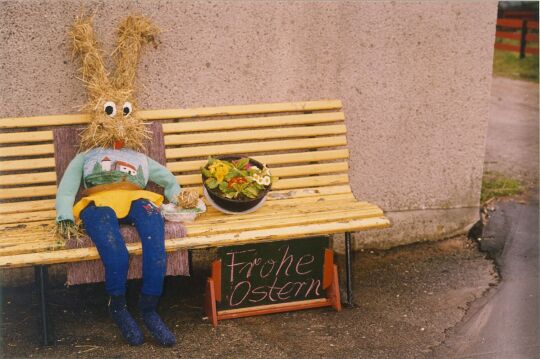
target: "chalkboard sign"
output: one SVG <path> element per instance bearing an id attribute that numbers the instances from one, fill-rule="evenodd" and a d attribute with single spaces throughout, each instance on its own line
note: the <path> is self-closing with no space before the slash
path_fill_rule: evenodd
<path id="1" fill-rule="evenodd" d="M 218 255 L 221 260 L 221 289 L 222 299 L 218 304 L 219 310 L 247 307 L 251 306 L 320 298 L 326 297 L 322 286 L 324 253 L 328 245 L 328 239 L 324 237 L 317 237 L 260 244 L 228 247 L 218 249 Z"/>
<path id="2" fill-rule="evenodd" d="M 214 325 L 217 325 L 217 320 L 253 315 L 324 306 L 333 306 L 340 310 L 337 270 L 333 262 L 333 252 L 328 249 L 328 237 L 312 237 L 292 240 L 223 247 L 218 249 L 218 259 L 212 264 L 212 277 L 208 279 L 205 308 Z"/>

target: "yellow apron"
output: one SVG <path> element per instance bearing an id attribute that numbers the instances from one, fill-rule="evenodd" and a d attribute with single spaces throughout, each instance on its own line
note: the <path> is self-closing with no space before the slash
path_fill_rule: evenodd
<path id="1" fill-rule="evenodd" d="M 107 191 L 102 191 L 85 197 L 78 201 L 73 208 L 73 212 L 76 222 L 80 223 L 80 214 L 84 208 L 93 202 L 98 207 L 111 207 L 115 213 L 118 219 L 124 218 L 128 215 L 132 202 L 139 199 L 146 199 L 159 207 L 163 202 L 163 196 L 156 193 L 144 190 L 109 190 Z"/>

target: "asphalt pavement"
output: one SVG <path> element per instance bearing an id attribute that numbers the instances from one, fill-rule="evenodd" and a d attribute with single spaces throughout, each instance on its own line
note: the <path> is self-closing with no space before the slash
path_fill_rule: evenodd
<path id="1" fill-rule="evenodd" d="M 492 83 L 489 118 L 486 144 L 485 165 L 485 171 L 493 171 L 534 184 L 538 180 L 539 164 L 539 84 L 499 77 L 494 77 Z"/>
<path id="2" fill-rule="evenodd" d="M 538 219 L 539 213 L 537 191 L 524 203 L 513 201 L 504 201 L 498 204 L 485 229 L 480 247 L 494 257 L 500 271 L 501 283 L 490 291 L 486 296 L 473 303 L 463 321 L 455 327 L 442 345 L 433 352 L 436 358 L 480 358 L 501 359 L 540 358 L 539 333 L 539 290 Z"/>
<path id="3" fill-rule="evenodd" d="M 434 350 L 433 357 L 440 358 L 535 359 L 540 357 L 539 332 L 539 241 L 538 148 L 538 84 L 501 78 L 493 78 L 492 97 L 486 149 L 486 170 L 496 171 L 525 182 L 530 191 L 524 198 L 503 200 L 496 203 L 480 240 L 480 248 L 495 260 L 502 281 L 483 297 L 473 303 L 462 321 L 449 332 L 444 342 Z"/>

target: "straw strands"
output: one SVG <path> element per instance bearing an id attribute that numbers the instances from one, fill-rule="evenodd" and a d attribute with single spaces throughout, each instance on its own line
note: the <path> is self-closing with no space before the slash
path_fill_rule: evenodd
<path id="1" fill-rule="evenodd" d="M 103 52 L 93 30 L 92 17 L 82 16 L 77 18 L 69 34 L 71 39 L 74 54 L 80 57 L 82 64 L 80 71 L 84 82 L 89 92 L 89 100 L 83 109 L 93 114 L 90 124 L 81 134 L 81 150 L 85 150 L 98 147 L 112 148 L 116 143 L 122 143 L 124 147 L 136 150 L 143 150 L 143 140 L 151 136 L 143 122 L 136 115 L 137 106 L 134 98 L 135 88 L 135 76 L 143 45 L 150 43 L 157 44 L 157 36 L 159 31 L 148 19 L 141 16 L 130 16 L 123 20 L 118 29 L 116 47 L 112 54 L 116 64 L 116 69 L 111 79 L 103 63 Z M 114 112 L 106 113 L 104 104 L 112 101 L 116 107 Z M 125 107 L 126 102 L 131 104 L 130 110 L 126 114 Z"/>

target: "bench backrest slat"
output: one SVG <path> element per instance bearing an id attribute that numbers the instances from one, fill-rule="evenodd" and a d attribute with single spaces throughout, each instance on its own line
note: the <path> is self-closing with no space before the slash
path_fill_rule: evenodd
<path id="1" fill-rule="evenodd" d="M 272 169 L 272 174 L 281 178 L 285 177 L 302 176 L 322 174 L 338 172 L 347 172 L 348 166 L 346 162 L 341 162 L 337 163 L 333 163 L 309 165 L 282 167 Z M 202 182 L 201 174 L 196 174 L 175 176 L 180 183 L 186 186 L 203 183 Z"/>
<path id="2" fill-rule="evenodd" d="M 346 160 L 349 156 L 349 151 L 346 149 L 340 149 L 338 150 L 327 150 L 279 154 L 271 155 L 257 155 L 251 156 L 255 159 L 270 166 L 277 165 L 300 163 L 336 160 Z M 182 161 L 181 162 L 169 161 L 167 165 L 168 169 L 173 172 L 178 172 L 195 171 L 197 170 L 206 163 L 206 159 L 202 160 Z"/>
<path id="3" fill-rule="evenodd" d="M 1 157 L 12 157 L 33 156 L 46 155 L 50 155 L 54 154 L 54 146 L 51 144 L 41 144 L 37 145 L 17 146 L 2 147 Z"/>
<path id="4" fill-rule="evenodd" d="M 295 138 L 328 135 L 346 134 L 346 130 L 345 125 L 327 125 L 325 126 L 276 128 L 260 130 L 241 130 L 232 132 L 231 130 L 227 131 L 212 132 L 209 134 L 206 132 L 185 134 L 165 135 L 165 145 L 183 145 L 200 144 L 216 142 L 230 142 L 243 141 L 257 139 Z"/>
<path id="5" fill-rule="evenodd" d="M 41 142 L 52 141 L 53 139 L 52 131 L 48 130 L 44 131 L 22 132 L 0 133 L 0 144 L 22 143 L 24 142 L 28 143 Z"/>
<path id="6" fill-rule="evenodd" d="M 239 129 L 259 128 L 292 125 L 321 124 L 335 121 L 344 120 L 343 112 L 331 112 L 329 113 L 322 113 L 282 116 L 275 116 L 262 118 L 258 121 L 255 121 L 251 118 L 242 118 L 231 120 L 217 120 L 200 122 L 178 123 L 165 123 L 163 129 L 165 134 L 182 132 Z M 52 130 L 45 130 L 43 131 L 32 131 L 0 133 L 0 144 L 32 143 L 41 142 L 51 142 L 53 139 Z M 54 123 L 43 122 L 45 126 L 55 126 Z"/>
<path id="7" fill-rule="evenodd" d="M 9 175 L 0 175 L 0 186 L 15 185 L 29 184 L 38 183 L 50 183 L 56 181 L 56 174 L 53 172 L 39 172 L 35 173 L 29 173 Z"/>
<path id="8" fill-rule="evenodd" d="M 325 112 L 320 113 L 273 116 L 263 117 L 258 117 L 257 122 L 252 118 L 242 118 L 215 120 L 189 122 L 167 123 L 163 125 L 164 134 L 188 132 L 207 131 L 230 130 L 270 127 L 315 124 L 320 124 L 344 120 L 344 116 L 342 112 Z"/>
<path id="9" fill-rule="evenodd" d="M 231 116 L 261 114 L 272 113 L 295 112 L 301 112 L 327 110 L 340 110 L 342 106 L 341 100 L 323 100 L 321 101 L 308 101 L 300 102 L 240 105 L 186 109 L 146 110 L 142 110 L 138 112 L 140 117 L 144 120 L 153 121 L 157 120 L 178 119 L 224 116 Z M 69 115 L 53 115 L 26 117 L 6 118 L 0 119 L 0 129 L 24 128 L 81 124 L 89 122 L 89 115 L 85 114 L 71 114 Z"/>
<path id="10" fill-rule="evenodd" d="M 24 170 L 45 169 L 54 168 L 55 162 L 53 157 L 49 157 L 47 158 L 39 158 L 16 160 L 10 160 L 6 161 L 0 160 L 0 171 L 4 172 L 7 171 L 20 171 Z"/>
<path id="11" fill-rule="evenodd" d="M 176 158 L 205 157 L 218 154 L 224 155 L 235 154 L 242 154 L 263 152 L 267 152 L 304 149 L 310 149 L 326 147 L 334 147 L 346 145 L 346 136 L 334 136 L 330 137 L 323 137 L 294 140 L 282 140 L 270 141 L 252 142 L 229 144 L 192 147 L 187 147 L 183 146 L 175 148 L 166 148 L 166 157 L 169 159 Z"/>

